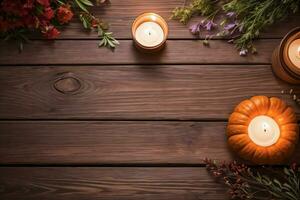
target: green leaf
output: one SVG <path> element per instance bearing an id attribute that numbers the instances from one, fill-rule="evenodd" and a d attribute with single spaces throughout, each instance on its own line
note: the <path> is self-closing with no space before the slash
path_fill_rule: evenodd
<path id="1" fill-rule="evenodd" d="M 289 192 L 285 192 L 285 194 L 286 194 L 290 197 L 292 198 L 290 199 L 294 199 L 297 200 L 297 197 L 291 193 Z"/>
<path id="2" fill-rule="evenodd" d="M 271 192 L 269 193 L 278 198 L 279 198 L 282 196 L 272 191 L 268 191 Z"/>
<path id="3" fill-rule="evenodd" d="M 86 28 L 88 28 L 88 25 L 85 19 L 82 20 L 82 21 L 84 28 L 88 29 Z"/>
<path id="4" fill-rule="evenodd" d="M 110 47 L 115 48 L 115 44 L 113 44 L 111 40 L 107 40 L 108 43 Z"/>
<path id="5" fill-rule="evenodd" d="M 65 4 L 66 3 L 60 0 L 57 0 L 57 2 L 61 5 Z"/>
<path id="6" fill-rule="evenodd" d="M 86 5 L 89 6 L 93 6 L 93 3 L 91 1 L 87 0 L 78 0 L 82 2 L 81 3 Z"/>
<path id="7" fill-rule="evenodd" d="M 289 176 L 290 175 L 290 171 L 286 168 L 284 168 L 284 173 Z"/>
<path id="8" fill-rule="evenodd" d="M 102 39 L 98 45 L 98 47 L 102 47 L 104 44 L 104 39 Z"/>
<path id="9" fill-rule="evenodd" d="M 273 182 L 279 186 L 281 189 L 282 187 L 282 186 L 280 182 L 276 179 L 275 178 Z"/>
<path id="10" fill-rule="evenodd" d="M 84 4 L 82 4 L 80 0 L 75 0 L 76 3 L 80 9 L 87 13 L 88 13 L 88 11 Z"/>
<path id="11" fill-rule="evenodd" d="M 115 45 L 119 45 L 120 43 L 116 40 L 115 39 L 112 41 Z"/>

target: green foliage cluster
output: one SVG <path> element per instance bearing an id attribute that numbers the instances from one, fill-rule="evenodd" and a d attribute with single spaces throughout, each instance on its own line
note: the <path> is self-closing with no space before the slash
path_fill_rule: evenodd
<path id="1" fill-rule="evenodd" d="M 222 28 L 218 35 L 229 39 L 236 45 L 237 49 L 244 53 L 250 50 L 255 54 L 256 50 L 253 45 L 253 40 L 259 37 L 260 33 L 267 27 L 277 22 L 285 19 L 289 15 L 298 12 L 300 4 L 300 0 L 227 0 L 229 1 L 222 0 L 192 0 L 191 5 L 175 8 L 172 13 L 172 18 L 176 19 L 185 24 L 194 16 L 199 15 L 209 18 L 213 15 L 220 13 L 224 13 L 225 18 L 218 26 Z"/>
<path id="2" fill-rule="evenodd" d="M 113 37 L 113 33 L 111 32 L 107 32 L 108 28 L 109 28 L 108 24 L 103 22 L 99 19 L 97 18 L 89 12 L 87 7 L 92 6 L 93 6 L 93 3 L 89 0 L 73 0 L 76 4 L 82 11 L 79 15 L 79 19 L 80 19 L 85 29 L 90 29 L 90 30 L 94 29 L 98 32 L 98 36 L 101 40 L 98 45 L 100 47 L 104 46 L 113 49 L 118 45 L 119 45 L 119 42 Z M 96 4 L 105 3 L 105 0 L 98 0 Z"/>
<path id="3" fill-rule="evenodd" d="M 176 7 L 172 12 L 172 18 L 175 19 L 176 19 L 185 24 L 193 17 L 191 16 L 198 15 L 207 16 L 212 14 L 215 10 L 214 6 L 215 6 L 216 1 L 208 0 L 195 0 L 188 6 L 180 7 Z"/>

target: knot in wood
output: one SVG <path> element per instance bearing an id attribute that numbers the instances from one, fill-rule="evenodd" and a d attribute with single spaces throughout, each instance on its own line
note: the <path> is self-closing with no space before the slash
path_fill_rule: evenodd
<path id="1" fill-rule="evenodd" d="M 75 77 L 73 76 L 64 76 L 55 81 L 54 86 L 55 89 L 59 92 L 65 94 L 73 94 L 77 92 L 81 87 L 81 81 Z"/>

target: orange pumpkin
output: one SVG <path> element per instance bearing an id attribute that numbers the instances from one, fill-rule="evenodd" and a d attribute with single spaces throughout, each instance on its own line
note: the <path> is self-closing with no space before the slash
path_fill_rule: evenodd
<path id="1" fill-rule="evenodd" d="M 274 97 L 269 98 L 265 96 L 255 96 L 250 99 L 242 101 L 234 110 L 234 112 L 230 115 L 227 129 L 228 143 L 232 150 L 245 159 L 257 164 L 279 164 L 284 162 L 293 152 L 298 141 L 299 133 L 296 116 L 292 108 L 287 106 L 281 99 Z M 278 125 L 278 132 L 279 134 L 272 144 L 268 145 L 261 145 L 249 135 L 252 129 L 249 129 L 249 125 L 253 119 L 260 116 L 268 117 Z M 266 137 L 263 135 L 258 135 L 258 137 Z"/>

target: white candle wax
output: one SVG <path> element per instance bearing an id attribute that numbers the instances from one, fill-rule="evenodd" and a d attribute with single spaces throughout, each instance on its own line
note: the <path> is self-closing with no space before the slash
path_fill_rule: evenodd
<path id="1" fill-rule="evenodd" d="M 280 129 L 278 125 L 275 120 L 270 117 L 264 115 L 260 115 L 252 119 L 248 127 L 248 135 L 253 142 L 258 145 L 261 146 L 265 147 L 270 146 L 276 143 L 280 136 Z"/>
<path id="2" fill-rule="evenodd" d="M 164 38 L 164 34 L 163 30 L 160 25 L 154 22 L 144 22 L 136 29 L 135 36 L 137 42 L 146 47 L 153 47 L 158 45 L 163 42 Z"/>
<path id="3" fill-rule="evenodd" d="M 294 65 L 299 68 L 300 68 L 300 39 L 295 39 L 297 40 L 292 41 L 290 45 L 289 44 L 288 55 L 290 60 L 293 64 Z"/>

